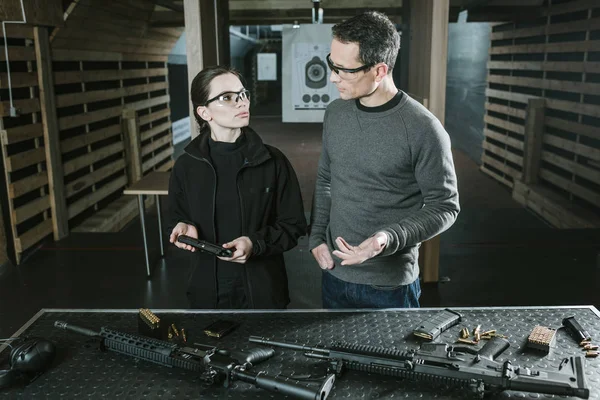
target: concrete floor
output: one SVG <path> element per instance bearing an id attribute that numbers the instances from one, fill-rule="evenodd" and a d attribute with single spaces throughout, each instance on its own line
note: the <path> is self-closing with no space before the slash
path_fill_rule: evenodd
<path id="1" fill-rule="evenodd" d="M 446 283 L 424 285 L 421 301 L 423 307 L 456 306 L 595 305 L 599 308 L 600 230 L 555 230 L 512 200 L 509 189 L 480 172 L 476 163 L 459 151 L 454 150 L 454 158 L 458 177 L 462 210 L 456 223 L 441 236 L 440 275 Z M 41 308 L 186 308 L 185 288 L 188 266 L 185 253 L 169 245 L 165 259 L 159 259 L 156 214 L 151 212 L 147 219 L 149 238 L 156 269 L 151 280 L 146 279 L 142 240 L 138 218 L 118 233 L 78 233 L 56 243 L 45 243 L 18 267 L 8 266 L 0 269 L 0 338 L 12 334 Z M 251 124 L 266 142 L 279 147 L 288 157 L 295 168 L 301 185 L 307 213 L 310 208 L 321 141 L 321 124 L 281 124 L 277 118 L 254 118 Z M 286 254 L 292 303 L 289 308 L 320 308 L 320 271 L 307 249 L 307 239 L 303 238 L 298 247 Z M 163 212 L 169 212 L 163 200 Z"/>

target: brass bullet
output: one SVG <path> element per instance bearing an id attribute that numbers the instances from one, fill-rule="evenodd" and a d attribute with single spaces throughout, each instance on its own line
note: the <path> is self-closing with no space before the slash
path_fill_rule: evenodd
<path id="1" fill-rule="evenodd" d="M 457 342 L 469 344 L 473 345 L 477 345 L 477 342 L 476 342 L 472 340 L 465 339 L 459 338 L 457 341 Z"/>
<path id="2" fill-rule="evenodd" d="M 475 341 L 478 342 L 480 341 L 481 337 L 480 333 L 478 332 L 476 333 L 475 334 Z"/>
<path id="3" fill-rule="evenodd" d="M 185 329 L 183 328 L 181 328 L 181 333 L 183 341 L 183 342 L 187 342 L 187 337 L 185 331 Z"/>
<path id="4" fill-rule="evenodd" d="M 482 333 L 482 337 L 484 335 L 490 335 L 496 333 L 496 332 L 495 328 L 494 330 L 489 330 Z"/>
<path id="5" fill-rule="evenodd" d="M 492 336 L 488 334 L 489 335 L 481 335 L 481 339 L 488 340 L 492 339 L 493 338 Z"/>
<path id="6" fill-rule="evenodd" d="M 172 322 L 171 327 L 175 336 L 179 336 L 179 332 L 176 327 L 174 323 L 173 324 Z"/>
<path id="7" fill-rule="evenodd" d="M 580 346 L 584 346 L 592 343 L 591 342 L 590 340 L 584 340 L 579 343 Z"/>
<path id="8" fill-rule="evenodd" d="M 598 350 L 599 346 L 597 345 L 587 344 L 582 348 L 585 350 Z"/>
<path id="9" fill-rule="evenodd" d="M 468 338 L 470 336 L 469 334 L 469 330 L 466 328 L 462 328 L 460 333 L 460 337 L 464 339 Z"/>
<path id="10" fill-rule="evenodd" d="M 477 335 L 475 334 L 480 333 L 480 330 L 481 326 L 479 325 L 477 325 L 475 329 L 473 331 L 473 335 Z"/>
<path id="11" fill-rule="evenodd" d="M 508 336 L 500 334 L 497 334 L 495 333 L 490 335 L 493 337 L 498 337 L 507 339 L 508 337 Z"/>
<path id="12" fill-rule="evenodd" d="M 585 357 L 592 358 L 592 357 L 594 358 L 598 356 L 600 354 L 596 351 L 587 351 Z"/>

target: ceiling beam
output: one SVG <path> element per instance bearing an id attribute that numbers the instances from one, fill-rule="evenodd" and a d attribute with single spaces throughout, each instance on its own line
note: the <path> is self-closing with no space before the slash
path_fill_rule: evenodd
<path id="1" fill-rule="evenodd" d="M 178 4 L 173 0 L 154 0 L 154 3 L 159 6 L 163 7 L 172 11 L 182 13 L 184 12 L 184 8 L 182 4 Z"/>

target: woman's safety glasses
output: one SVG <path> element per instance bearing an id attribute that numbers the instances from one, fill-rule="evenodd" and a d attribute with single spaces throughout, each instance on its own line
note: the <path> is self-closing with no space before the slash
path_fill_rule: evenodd
<path id="1" fill-rule="evenodd" d="M 225 92 L 218 95 L 208 100 L 204 105 L 205 106 L 213 102 L 217 102 L 215 103 L 222 106 L 229 106 L 234 107 L 241 99 L 242 101 L 246 100 L 250 101 L 250 93 L 247 89 L 243 89 L 238 92 Z"/>

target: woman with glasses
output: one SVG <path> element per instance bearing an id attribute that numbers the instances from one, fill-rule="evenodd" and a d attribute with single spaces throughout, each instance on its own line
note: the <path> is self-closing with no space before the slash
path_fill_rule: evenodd
<path id="1" fill-rule="evenodd" d="M 230 309 L 253 308 L 260 309 L 285 308 L 289 301 L 288 287 L 283 253 L 296 246 L 298 238 L 306 233 L 306 223 L 298 180 L 292 166 L 281 151 L 263 143 L 258 134 L 248 127 L 250 94 L 244 87 L 239 73 L 226 67 L 217 66 L 204 69 L 193 80 L 191 90 L 194 116 L 199 126 L 199 135 L 186 147 L 183 155 L 177 159 L 171 175 L 169 189 L 169 205 L 172 223 L 170 241 L 180 248 L 191 251 L 192 269 L 187 292 L 191 308 L 209 308 Z M 218 257 L 202 252 L 177 240 L 180 234 L 218 244 L 234 253 L 230 257 Z"/>

